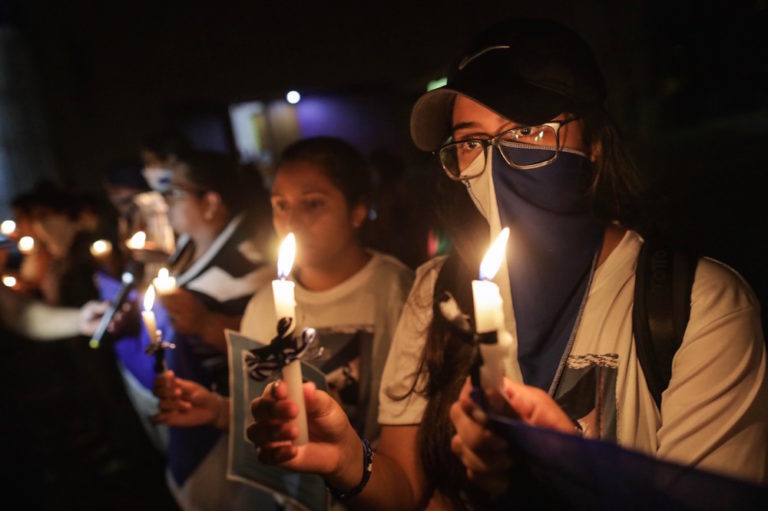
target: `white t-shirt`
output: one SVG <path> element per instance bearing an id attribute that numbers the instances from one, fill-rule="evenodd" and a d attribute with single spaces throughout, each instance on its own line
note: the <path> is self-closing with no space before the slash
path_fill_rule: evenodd
<path id="1" fill-rule="evenodd" d="M 675 354 L 669 387 L 663 394 L 661 413 L 656 407 L 636 355 L 632 331 L 632 313 L 636 260 L 643 241 L 639 235 L 630 231 L 604 262 L 596 269 L 574 343 L 554 397 L 583 426 L 586 435 L 616 441 L 619 445 L 672 461 L 761 483 L 768 479 L 768 383 L 766 377 L 766 354 L 758 301 L 749 286 L 736 271 L 710 258 L 700 259 L 692 291 L 691 315 L 681 346 Z M 384 372 L 380 394 L 379 422 L 383 425 L 419 424 L 427 403 L 423 397 L 414 393 L 401 401 L 392 397 L 406 395 L 412 385 L 432 315 L 432 295 L 435 282 L 444 258 L 429 261 L 417 269 L 415 283 L 402 314 Z"/>
<path id="2" fill-rule="evenodd" d="M 354 379 L 354 384 L 340 389 L 339 394 L 356 398 L 346 409 L 353 412 L 352 423 L 362 424 L 365 436 L 372 441 L 378 436 L 379 428 L 376 420 L 378 407 L 378 391 L 384 364 L 402 308 L 413 281 L 413 271 L 395 258 L 376 252 L 371 252 L 372 258 L 361 270 L 341 284 L 327 291 L 311 292 L 296 282 L 295 291 L 297 328 L 312 327 L 319 333 L 314 344 L 326 348 L 324 358 L 308 361 L 321 367 L 332 367 L 330 377 L 347 383 Z M 191 490 L 175 489 L 176 494 L 199 510 L 214 509 L 270 510 L 293 509 L 289 502 L 278 502 L 275 496 L 251 486 L 226 479 L 228 438 L 223 435 L 194 474 L 196 483 Z M 241 320 L 240 331 L 243 335 L 267 343 L 276 335 L 276 317 L 271 286 L 265 285 L 250 298 Z"/>

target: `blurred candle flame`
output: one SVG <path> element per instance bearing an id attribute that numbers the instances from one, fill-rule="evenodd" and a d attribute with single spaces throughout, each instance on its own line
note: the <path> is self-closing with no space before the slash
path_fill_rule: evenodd
<path id="1" fill-rule="evenodd" d="M 146 233 L 143 231 L 138 231 L 134 233 L 128 241 L 127 244 L 129 248 L 139 250 L 144 248 L 146 241 Z"/>
<path id="2" fill-rule="evenodd" d="M 90 250 L 91 254 L 95 257 L 103 256 L 111 252 L 112 248 L 112 244 L 109 241 L 102 239 L 97 240 L 91 245 Z"/>
<path id="3" fill-rule="evenodd" d="M 150 285 L 145 293 L 143 303 L 145 311 L 149 311 L 152 309 L 155 299 L 155 291 L 154 286 Z"/>
<path id="4" fill-rule="evenodd" d="M 0 233 L 6 236 L 9 236 L 14 233 L 16 229 L 16 225 L 15 221 L 11 220 L 4 220 L 0 225 Z"/>
<path id="5" fill-rule="evenodd" d="M 279 249 L 277 268 L 277 274 L 280 279 L 286 279 L 290 273 L 294 262 L 296 247 L 295 235 L 291 232 L 286 236 Z"/>
<path id="6" fill-rule="evenodd" d="M 24 236 L 19 240 L 18 247 L 21 253 L 29 253 L 34 249 L 35 243 L 34 239 L 30 236 Z"/>
<path id="7" fill-rule="evenodd" d="M 496 274 L 504 257 L 507 242 L 509 235 L 509 228 L 505 227 L 501 231 L 488 250 L 481 263 L 479 271 L 479 278 L 482 280 L 492 280 Z"/>

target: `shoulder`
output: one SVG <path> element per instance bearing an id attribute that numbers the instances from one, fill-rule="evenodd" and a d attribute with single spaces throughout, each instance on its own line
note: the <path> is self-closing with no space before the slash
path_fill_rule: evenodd
<path id="1" fill-rule="evenodd" d="M 447 260 L 447 256 L 443 255 L 431 258 L 416 268 L 415 277 L 416 282 L 425 281 L 431 281 L 433 285 L 441 269 Z"/>
<path id="2" fill-rule="evenodd" d="M 447 259 L 447 256 L 436 256 L 417 267 L 415 273 L 414 282 L 411 293 L 412 296 L 431 297 L 433 293 L 434 287 L 440 272 Z"/>
<path id="3" fill-rule="evenodd" d="M 395 277 L 413 280 L 414 271 L 397 258 L 389 254 L 375 251 L 371 251 L 372 258 L 371 265 L 377 275 L 382 275 L 386 277 Z"/>
<path id="4" fill-rule="evenodd" d="M 414 271 L 409 267 L 396 258 L 390 255 L 378 252 L 372 251 L 372 259 L 369 264 L 369 276 L 368 285 L 376 289 L 378 294 L 402 296 L 401 302 L 410 290 L 413 283 L 414 275 Z"/>
<path id="5" fill-rule="evenodd" d="M 272 292 L 272 286 L 266 285 L 253 294 L 247 304 L 241 320 L 240 331 L 242 334 L 250 337 L 258 338 L 262 325 L 267 324 L 272 324 L 272 322 L 265 322 L 264 319 L 267 314 L 271 317 L 274 315 L 274 308 Z"/>
<path id="6" fill-rule="evenodd" d="M 749 283 L 743 278 L 739 272 L 725 263 L 709 257 L 701 257 L 698 262 L 692 293 L 692 307 L 703 306 L 710 308 L 714 307 L 725 310 L 735 310 L 749 308 L 759 308 L 759 302 Z"/>
<path id="7" fill-rule="evenodd" d="M 691 296 L 691 307 L 690 318 L 683 341 L 682 353 L 693 351 L 699 356 L 704 356 L 719 360 L 727 365 L 734 364 L 749 354 L 759 357 L 764 348 L 764 340 L 762 331 L 759 302 L 751 287 L 737 271 L 724 263 L 708 257 L 703 257 L 698 260 Z"/>

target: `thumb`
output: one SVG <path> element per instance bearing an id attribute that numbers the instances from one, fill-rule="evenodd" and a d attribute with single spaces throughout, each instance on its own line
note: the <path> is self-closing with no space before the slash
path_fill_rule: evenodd
<path id="1" fill-rule="evenodd" d="M 331 411 L 335 401 L 331 396 L 324 392 L 319 392 L 314 383 L 310 381 L 303 384 L 303 392 L 306 412 L 308 417 L 321 417 L 327 415 Z"/>

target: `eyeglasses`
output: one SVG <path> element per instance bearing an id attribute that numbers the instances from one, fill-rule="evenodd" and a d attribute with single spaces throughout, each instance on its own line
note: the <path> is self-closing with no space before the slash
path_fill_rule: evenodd
<path id="1" fill-rule="evenodd" d="M 199 197 L 201 197 L 206 191 L 197 188 L 181 186 L 174 186 L 162 191 L 161 194 L 166 201 L 170 201 L 177 200 L 182 198 L 186 195 L 193 195 Z"/>
<path id="2" fill-rule="evenodd" d="M 449 142 L 441 146 L 436 153 L 446 174 L 453 180 L 460 181 L 480 176 L 486 167 L 487 149 L 491 145 L 497 148 L 506 162 L 512 167 L 521 170 L 531 170 L 545 166 L 554 161 L 561 150 L 559 142 L 559 130 L 565 125 L 578 119 L 574 117 L 566 120 L 550 122 L 535 126 L 513 128 L 490 138 L 472 138 Z M 514 149 L 537 149 L 537 151 L 518 151 Z"/>

